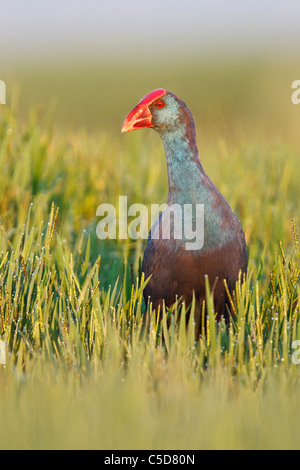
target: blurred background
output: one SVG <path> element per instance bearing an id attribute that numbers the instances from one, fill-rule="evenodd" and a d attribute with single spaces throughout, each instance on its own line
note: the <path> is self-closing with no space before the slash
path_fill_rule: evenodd
<path id="1" fill-rule="evenodd" d="M 141 0 L 113 0 L 109 2 L 101 0 L 54 0 L 48 4 L 36 0 L 1 2 L 0 59 L 0 79 L 6 80 L 8 97 L 13 86 L 18 84 L 20 91 L 20 110 L 25 116 L 30 106 L 55 104 L 55 120 L 61 124 L 102 130 L 109 128 L 117 133 L 130 106 L 153 88 L 164 87 L 181 95 L 202 121 L 214 119 L 226 124 L 227 116 L 245 120 L 250 127 L 257 124 L 256 118 L 264 130 L 272 127 L 275 133 L 292 135 L 290 127 L 298 125 L 299 109 L 291 105 L 291 82 L 300 77 L 300 30 L 299 26 L 300 6 L 298 0 L 209 1 L 197 0 L 154 0 L 150 2 Z"/>

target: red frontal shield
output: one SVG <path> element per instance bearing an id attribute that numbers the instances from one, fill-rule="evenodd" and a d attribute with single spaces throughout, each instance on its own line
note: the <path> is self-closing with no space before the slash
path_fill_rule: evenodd
<path id="1" fill-rule="evenodd" d="M 156 89 L 147 94 L 138 104 L 128 115 L 125 120 L 122 127 L 121 132 L 128 132 L 133 130 L 137 130 L 141 128 L 149 127 L 153 127 L 152 122 L 152 116 L 149 107 L 154 101 L 166 94 L 166 90 L 162 89 Z"/>

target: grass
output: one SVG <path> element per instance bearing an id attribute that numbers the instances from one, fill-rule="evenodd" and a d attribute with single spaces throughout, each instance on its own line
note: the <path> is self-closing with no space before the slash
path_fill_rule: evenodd
<path id="1" fill-rule="evenodd" d="M 299 181 L 300 175 L 298 134 L 284 126 L 279 140 L 260 129 L 261 117 L 252 131 L 238 111 L 242 103 L 233 104 L 233 125 L 223 128 L 224 109 L 212 120 L 202 121 L 198 127 L 198 140 L 204 166 L 240 218 L 245 230 L 249 255 L 249 271 L 246 279 L 238 281 L 232 303 L 235 314 L 229 326 L 215 321 L 209 283 L 207 287 L 208 317 L 204 319 L 206 330 L 196 345 L 194 340 L 192 316 L 194 305 L 187 311 L 183 305 L 176 305 L 157 322 L 155 312 L 149 311 L 149 329 L 143 328 L 144 303 L 142 293 L 145 282 L 139 269 L 144 244 L 139 240 L 99 241 L 96 236 L 96 207 L 105 201 L 118 207 L 118 195 L 127 195 L 129 204 L 139 202 L 147 205 L 165 202 L 167 177 L 161 144 L 154 134 L 142 132 L 120 137 L 113 127 L 101 131 L 78 129 L 74 123 L 69 129 L 53 125 L 52 111 L 41 113 L 33 107 L 25 121 L 19 113 L 15 95 L 10 95 L 8 107 L 1 109 L 0 134 L 0 339 L 6 343 L 7 364 L 0 367 L 0 448 L 49 449 L 55 448 L 148 449 L 226 449 L 299 448 L 299 414 L 300 368 L 293 363 L 294 341 L 300 340 L 299 317 L 300 270 L 297 226 L 299 219 Z M 223 103 L 231 102 L 232 91 L 227 68 Z M 255 78 L 269 76 L 270 70 L 255 69 Z M 244 106 L 255 115 L 255 104 L 250 99 Z M 247 76 L 247 69 L 236 69 L 240 79 Z M 185 318 L 190 312 L 190 321 L 186 330 Z"/>

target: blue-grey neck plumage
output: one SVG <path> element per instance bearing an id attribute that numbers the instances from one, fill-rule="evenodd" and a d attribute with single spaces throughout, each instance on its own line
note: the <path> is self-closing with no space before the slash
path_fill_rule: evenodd
<path id="1" fill-rule="evenodd" d="M 167 105 L 162 114 L 159 110 L 153 110 L 153 113 L 155 125 L 154 129 L 159 133 L 164 147 L 168 172 L 169 188 L 169 203 L 197 203 L 198 201 L 201 182 L 206 175 L 200 161 L 196 141 L 195 123 L 192 115 L 184 103 L 179 103 L 173 94 L 169 92 L 165 99 Z"/>
<path id="2" fill-rule="evenodd" d="M 213 247 L 220 247 L 232 239 L 233 235 L 229 227 L 222 224 L 222 208 L 219 204 L 220 202 L 225 206 L 226 211 L 231 210 L 223 197 L 208 177 L 200 161 L 196 140 L 196 133 L 194 119 L 192 114 L 183 101 L 169 92 L 164 98 L 167 105 L 163 113 L 156 109 L 152 110 L 155 125 L 154 129 L 159 133 L 164 147 L 167 166 L 169 190 L 168 199 L 168 204 L 190 204 L 194 205 L 199 204 L 204 204 L 205 212 L 205 235 L 204 250 L 209 250 Z"/>
<path id="3" fill-rule="evenodd" d="M 195 151 L 195 147 L 187 140 L 184 126 L 182 126 L 172 132 L 160 132 L 160 136 L 164 147 L 168 173 L 169 192 L 168 199 L 169 204 L 177 203 L 184 204 L 192 203 L 193 204 L 200 203 L 201 193 L 201 184 L 206 176 L 198 155 Z M 202 193 L 202 201 L 204 195 Z"/>

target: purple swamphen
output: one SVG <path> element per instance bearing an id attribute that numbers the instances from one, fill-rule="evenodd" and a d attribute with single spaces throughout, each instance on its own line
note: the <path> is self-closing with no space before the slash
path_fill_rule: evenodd
<path id="1" fill-rule="evenodd" d="M 148 127 L 157 131 L 163 143 L 167 165 L 169 190 L 166 210 L 162 212 L 151 228 L 143 259 L 142 268 L 146 278 L 151 277 L 144 291 L 146 303 L 150 300 L 156 309 L 164 303 L 169 307 L 180 297 L 187 307 L 192 301 L 194 293 L 198 306 L 195 310 L 196 336 L 200 334 L 202 303 L 206 298 L 205 275 L 213 288 L 214 306 L 217 319 L 223 317 L 227 320 L 230 307 L 224 280 L 230 292 L 234 290 L 240 271 L 243 275 L 247 269 L 247 253 L 244 233 L 240 222 L 223 196 L 207 175 L 200 160 L 196 140 L 195 122 L 192 114 L 183 100 L 171 92 L 159 88 L 147 94 L 127 116 L 122 127 L 122 133 Z M 197 234 L 195 227 L 200 226 L 198 243 L 193 244 L 184 226 L 190 223 L 190 233 Z M 185 207 L 193 209 L 185 212 Z M 197 207 L 203 210 L 198 212 Z"/>

